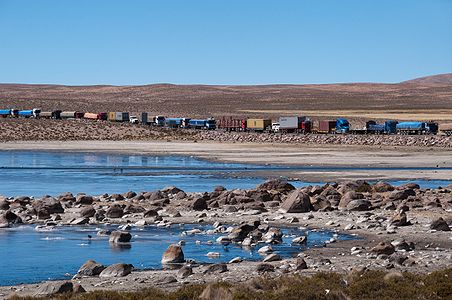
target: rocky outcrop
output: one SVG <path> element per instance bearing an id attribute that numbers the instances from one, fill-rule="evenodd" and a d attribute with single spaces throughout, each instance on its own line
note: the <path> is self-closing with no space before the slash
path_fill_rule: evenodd
<path id="1" fill-rule="evenodd" d="M 22 223 L 22 221 L 21 217 L 10 211 L 7 211 L 1 214 L 0 215 L 0 228 L 4 228 L 9 227 L 9 226 L 14 224 L 18 224 Z"/>
<path id="2" fill-rule="evenodd" d="M 110 234 L 109 238 L 109 242 L 112 243 L 129 243 L 132 237 L 130 233 L 126 231 L 114 231 Z"/>
<path id="3" fill-rule="evenodd" d="M 296 190 L 289 194 L 289 195 L 286 200 L 282 203 L 281 207 L 281 211 L 285 212 L 286 213 L 299 213 L 308 212 L 311 210 L 311 206 L 310 197 L 305 193 L 299 190 Z"/>
<path id="4" fill-rule="evenodd" d="M 103 278 L 116 277 L 122 277 L 126 276 L 131 273 L 133 269 L 133 265 L 131 264 L 118 263 L 109 266 L 102 271 L 99 275 L 99 277 Z"/>
<path id="5" fill-rule="evenodd" d="M 282 193 L 287 193 L 291 191 L 295 190 L 295 187 L 286 181 L 279 179 L 272 179 L 274 180 L 269 180 L 257 186 L 257 190 L 276 191 Z"/>
<path id="6" fill-rule="evenodd" d="M 88 260 L 80 267 L 77 273 L 76 277 L 91 276 L 97 276 L 106 268 L 104 265 L 100 264 L 93 260 Z"/>
<path id="7" fill-rule="evenodd" d="M 165 251 L 162 256 L 162 261 L 161 259 L 162 264 L 166 264 L 183 263 L 185 260 L 183 251 L 181 246 L 173 244 L 172 243 Z"/>
<path id="8" fill-rule="evenodd" d="M 450 228 L 445 220 L 441 217 L 433 221 L 430 225 L 430 229 L 436 230 L 439 231 L 450 231 Z"/>
<path id="9" fill-rule="evenodd" d="M 60 294 L 69 293 L 78 293 L 85 292 L 84 288 L 78 284 L 74 283 L 70 281 L 50 281 L 44 283 L 39 286 L 34 295 L 37 296 L 52 296 Z"/>

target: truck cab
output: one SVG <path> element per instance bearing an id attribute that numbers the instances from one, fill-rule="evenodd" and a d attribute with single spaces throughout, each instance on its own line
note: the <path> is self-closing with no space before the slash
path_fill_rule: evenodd
<path id="1" fill-rule="evenodd" d="M 273 122 L 271 126 L 271 128 L 272 132 L 276 133 L 280 131 L 280 123 L 276 122 Z"/>
<path id="2" fill-rule="evenodd" d="M 129 121 L 131 124 L 139 124 L 139 120 L 137 116 L 130 116 Z"/>

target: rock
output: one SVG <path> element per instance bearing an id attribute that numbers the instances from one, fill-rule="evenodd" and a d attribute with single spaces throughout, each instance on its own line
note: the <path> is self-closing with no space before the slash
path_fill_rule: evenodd
<path id="1" fill-rule="evenodd" d="M 9 210 L 10 206 L 9 202 L 5 199 L 1 199 L 3 200 L 0 200 L 0 210 Z"/>
<path id="2" fill-rule="evenodd" d="M 139 227 L 145 226 L 147 225 L 147 221 L 143 219 L 142 220 L 138 220 L 137 223 L 136 221 L 134 225 L 137 226 L 141 226 Z"/>
<path id="3" fill-rule="evenodd" d="M 258 251 L 259 254 L 264 255 L 268 254 L 272 252 L 273 252 L 273 248 L 270 246 L 265 246 L 261 247 Z"/>
<path id="4" fill-rule="evenodd" d="M 82 218 L 78 218 L 70 222 L 71 225 L 81 225 L 88 224 L 89 222 L 89 218 L 81 217 Z"/>
<path id="5" fill-rule="evenodd" d="M 192 267 L 188 266 L 184 266 L 178 270 L 177 275 L 178 278 L 182 278 L 182 279 L 187 277 L 193 274 L 193 272 Z"/>
<path id="6" fill-rule="evenodd" d="M 203 270 L 203 274 L 221 273 L 228 271 L 227 265 L 224 263 L 220 263 L 216 264 L 208 265 L 204 271 Z"/>
<path id="7" fill-rule="evenodd" d="M 243 261 L 244 260 L 240 257 L 236 257 L 232 259 L 228 262 L 230 264 L 239 263 Z"/>
<path id="8" fill-rule="evenodd" d="M 306 244 L 307 242 L 307 236 L 301 236 L 294 238 L 292 241 L 293 244 Z"/>
<path id="9" fill-rule="evenodd" d="M 132 272 L 133 266 L 132 264 L 117 263 L 109 266 L 102 271 L 99 275 L 99 277 L 103 278 L 116 277 L 122 277 L 126 276 Z"/>
<path id="10" fill-rule="evenodd" d="M 301 190 L 296 190 L 289 194 L 289 195 L 286 200 L 282 203 L 281 208 L 282 211 L 288 213 L 296 213 L 309 212 L 311 209 L 310 197 L 305 193 L 300 191 Z"/>
<path id="11" fill-rule="evenodd" d="M 395 249 L 393 245 L 389 243 L 384 242 L 380 242 L 378 245 L 371 249 L 371 253 L 372 252 L 378 255 L 382 254 L 389 255 L 393 254 L 395 251 Z"/>
<path id="12" fill-rule="evenodd" d="M 145 218 L 158 216 L 158 210 L 160 209 L 156 208 L 151 208 L 153 209 L 149 209 L 144 212 L 144 216 Z"/>
<path id="13" fill-rule="evenodd" d="M 198 299 L 203 300 L 214 300 L 212 299 L 219 300 L 232 300 L 233 298 L 233 294 L 230 289 L 220 286 L 212 284 L 209 284 L 203 291 L 201 294 Z"/>
<path id="14" fill-rule="evenodd" d="M 177 280 L 174 276 L 170 275 L 167 275 L 157 279 L 155 282 L 155 284 L 162 285 L 164 285 L 177 282 Z"/>
<path id="15" fill-rule="evenodd" d="M 406 214 L 403 210 L 399 210 L 389 221 L 390 225 L 401 226 L 411 225 L 409 224 L 411 223 L 407 222 L 407 218 Z"/>
<path id="16" fill-rule="evenodd" d="M 90 218 L 95 216 L 96 211 L 93 206 L 88 206 L 83 208 L 82 208 L 80 212 L 80 216 L 83 217 Z"/>
<path id="17" fill-rule="evenodd" d="M 208 208 L 207 202 L 203 197 L 199 197 L 195 199 L 190 203 L 190 209 L 197 211 L 207 210 L 206 209 Z"/>
<path id="18" fill-rule="evenodd" d="M 221 186 L 215 186 L 214 191 L 215 192 L 221 193 L 222 192 L 227 190 L 225 187 Z"/>
<path id="19" fill-rule="evenodd" d="M 255 229 L 255 227 L 251 225 L 247 224 L 243 224 L 239 226 L 234 228 L 228 236 L 228 238 L 234 242 L 239 242 L 244 240 L 249 233 Z"/>
<path id="20" fill-rule="evenodd" d="M 223 211 L 227 213 L 234 213 L 238 211 L 236 207 L 233 205 L 227 205 L 223 207 Z"/>
<path id="21" fill-rule="evenodd" d="M 430 229 L 436 230 L 439 231 L 450 231 L 450 228 L 445 220 L 441 217 L 433 221 L 430 225 Z"/>
<path id="22" fill-rule="evenodd" d="M 389 256 L 389 261 L 393 263 L 395 263 L 401 266 L 408 258 L 406 255 L 399 253 L 395 252 Z"/>
<path id="23" fill-rule="evenodd" d="M 124 214 L 123 208 L 121 206 L 117 205 L 112 205 L 106 212 L 106 216 L 109 218 L 121 218 Z"/>
<path id="24" fill-rule="evenodd" d="M 350 191 L 358 192 L 359 193 L 366 192 L 370 192 L 372 189 L 370 185 L 366 181 L 362 180 L 357 180 L 355 181 L 345 181 L 340 183 L 337 189 L 341 194 L 344 194 Z"/>
<path id="25" fill-rule="evenodd" d="M 111 194 L 110 196 L 110 200 L 111 199 L 115 201 L 120 201 L 124 200 L 124 199 L 123 195 L 119 194 Z"/>
<path id="26" fill-rule="evenodd" d="M 165 251 L 162 256 L 162 261 L 161 259 L 162 264 L 166 264 L 183 263 L 185 260 L 183 251 L 181 246 L 175 244 L 171 244 Z"/>
<path id="27" fill-rule="evenodd" d="M 44 215 L 48 215 L 58 213 L 64 213 L 64 210 L 60 202 L 61 201 L 59 201 L 52 197 L 48 197 L 46 198 L 41 198 L 43 199 L 33 201 L 32 204 L 33 207 L 37 213 L 38 214 Z"/>
<path id="28" fill-rule="evenodd" d="M 135 197 L 136 196 L 138 195 L 136 193 L 132 191 L 129 191 L 123 194 L 123 196 L 124 198 L 131 199 Z"/>
<path id="29" fill-rule="evenodd" d="M 14 213 L 9 210 L 2 214 L 0 214 L 0 228 L 3 228 L 8 227 L 13 224 L 18 224 L 22 223 L 22 219 Z"/>
<path id="30" fill-rule="evenodd" d="M 207 255 L 208 258 L 216 258 L 220 257 L 220 253 L 218 252 L 208 252 Z"/>
<path id="31" fill-rule="evenodd" d="M 70 281 L 48 281 L 50 282 L 46 282 L 39 286 L 34 295 L 37 296 L 51 296 L 59 294 L 79 292 L 85 292 L 85 291 L 82 286 L 77 286 Z"/>
<path id="32" fill-rule="evenodd" d="M 311 206 L 315 212 L 320 210 L 322 211 L 329 210 L 331 209 L 331 204 L 329 200 L 324 196 L 319 195 L 314 197 L 310 198 Z"/>
<path id="33" fill-rule="evenodd" d="M 94 202 L 94 198 L 91 196 L 83 194 L 79 195 L 77 195 L 75 203 L 77 204 L 84 205 L 90 205 Z"/>
<path id="34" fill-rule="evenodd" d="M 111 231 L 109 230 L 104 229 L 100 229 L 97 233 L 98 236 L 107 236 L 111 235 Z"/>
<path id="35" fill-rule="evenodd" d="M 280 261 L 282 259 L 281 256 L 275 253 L 272 253 L 268 255 L 263 259 L 263 262 L 267 262 Z"/>
<path id="36" fill-rule="evenodd" d="M 296 270 L 301 270 L 309 268 L 307 266 L 307 265 L 306 261 L 302 258 L 301 257 L 297 257 L 295 267 Z"/>
<path id="37" fill-rule="evenodd" d="M 281 193 L 287 193 L 293 190 L 295 190 L 295 187 L 286 181 L 279 179 L 273 179 L 265 182 L 257 186 L 256 190 L 263 190 L 270 191 L 268 190 L 277 191 Z"/>
<path id="38" fill-rule="evenodd" d="M 371 208 L 371 204 L 370 201 L 362 199 L 357 199 L 359 200 L 353 200 L 348 203 L 346 207 L 346 210 L 351 211 L 366 211 L 370 209 Z"/>
<path id="39" fill-rule="evenodd" d="M 273 228 L 269 228 L 269 229 L 262 237 L 265 243 L 277 244 L 282 243 L 282 239 L 283 235 L 282 231 L 278 228 L 272 227 Z"/>
<path id="40" fill-rule="evenodd" d="M 373 191 L 379 193 L 389 192 L 394 190 L 394 187 L 390 184 L 386 182 L 380 181 L 376 183 L 372 186 Z"/>
<path id="41" fill-rule="evenodd" d="M 87 276 L 96 276 L 100 274 L 106 267 L 104 265 L 100 264 L 93 260 L 88 260 L 80 267 L 78 271 L 76 276 L 78 277 Z"/>
<path id="42" fill-rule="evenodd" d="M 261 273 L 274 272 L 275 269 L 273 265 L 265 263 L 264 263 L 257 265 L 256 269 L 257 271 L 257 272 Z"/>
<path id="43" fill-rule="evenodd" d="M 346 209 L 348 205 L 351 201 L 356 200 L 363 199 L 364 197 L 364 195 L 355 191 L 347 191 L 341 198 L 338 206 L 340 210 L 341 209 Z"/>
<path id="44" fill-rule="evenodd" d="M 409 244 L 402 238 L 392 241 L 391 243 L 395 248 L 396 251 L 410 251 L 415 249 L 415 245 L 412 242 Z"/>
<path id="45" fill-rule="evenodd" d="M 109 238 L 109 242 L 112 243 L 129 243 L 132 237 L 130 233 L 126 231 L 114 231 L 110 234 Z"/>
<path id="46" fill-rule="evenodd" d="M 174 186 L 168 186 L 161 190 L 161 192 L 165 193 L 166 194 L 175 195 L 181 192 L 182 192 L 184 191 Z"/>
<path id="47" fill-rule="evenodd" d="M 395 190 L 390 193 L 389 198 L 391 200 L 395 201 L 404 200 L 408 198 L 410 196 L 415 196 L 416 194 L 413 189 L 405 189 L 401 190 Z"/>
<path id="48" fill-rule="evenodd" d="M 145 212 L 145 209 L 141 206 L 132 204 L 128 204 L 124 207 L 123 211 L 124 215 L 129 214 L 134 214 L 141 213 Z"/>

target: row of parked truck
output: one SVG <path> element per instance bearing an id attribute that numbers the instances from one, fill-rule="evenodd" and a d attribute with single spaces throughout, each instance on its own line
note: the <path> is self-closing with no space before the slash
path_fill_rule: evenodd
<path id="1" fill-rule="evenodd" d="M 276 122 L 270 119 L 258 118 L 246 118 L 224 117 L 217 120 L 211 118 L 203 119 L 181 118 L 158 116 L 151 116 L 146 112 L 141 112 L 141 118 L 129 114 L 129 112 L 101 112 L 97 113 L 73 111 L 64 111 L 60 110 L 50 111 L 45 111 L 35 108 L 36 109 L 24 110 L 8 109 L 0 110 L 0 117 L 46 118 L 51 119 L 77 119 L 102 120 L 116 122 L 129 122 L 135 124 L 162 126 L 170 128 L 186 128 L 212 130 L 218 129 L 228 131 L 248 131 L 263 132 L 286 133 L 295 133 L 354 134 L 436 134 L 439 132 L 448 135 L 452 135 L 452 123 L 443 123 L 439 125 L 435 122 L 425 122 L 419 121 L 401 122 L 393 120 L 389 120 L 382 123 L 378 123 L 374 121 L 367 121 L 364 127 L 360 128 L 352 127 L 347 119 L 342 118 L 338 118 L 334 120 L 322 120 L 314 122 L 309 118 L 304 116 L 286 116 L 280 117 Z"/>

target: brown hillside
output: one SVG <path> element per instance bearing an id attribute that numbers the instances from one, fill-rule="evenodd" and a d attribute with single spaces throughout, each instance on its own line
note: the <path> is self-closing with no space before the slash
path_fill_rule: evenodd
<path id="1" fill-rule="evenodd" d="M 200 116 L 243 115 L 256 116 L 260 115 L 273 116 L 284 114 L 303 113 L 304 111 L 317 112 L 324 116 L 347 112 L 359 116 L 362 112 L 377 113 L 403 113 L 408 111 L 413 114 L 418 112 L 431 113 L 435 116 L 437 112 L 452 114 L 452 85 L 429 85 L 417 83 L 415 79 L 407 83 L 395 84 L 380 84 L 362 83 L 346 84 L 231 86 L 205 85 L 181 85 L 159 84 L 140 86 L 73 86 L 49 85 L 0 84 L 0 108 L 16 108 L 21 109 L 39 107 L 44 110 L 60 109 L 65 110 L 94 111 L 125 111 L 136 112 L 147 111 L 151 113 L 169 116 Z"/>

